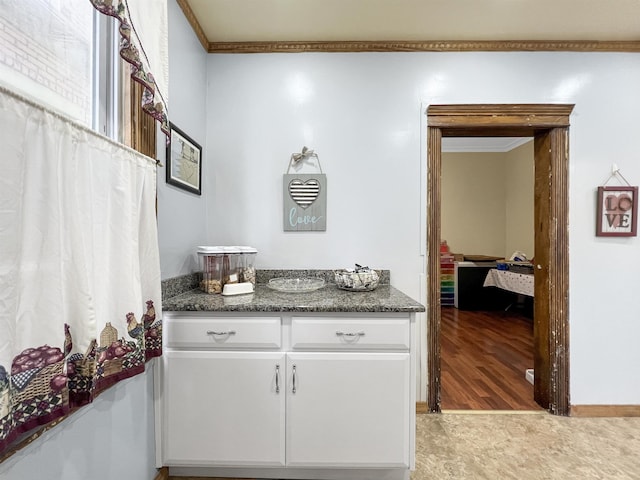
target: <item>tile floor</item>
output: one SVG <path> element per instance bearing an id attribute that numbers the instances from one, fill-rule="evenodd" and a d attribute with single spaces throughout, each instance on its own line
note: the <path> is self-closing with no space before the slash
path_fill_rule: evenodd
<path id="1" fill-rule="evenodd" d="M 425 414 L 417 416 L 416 470 L 410 475 L 412 480 L 640 480 L 640 418 L 585 418 L 552 416 L 546 412 L 511 412 L 446 411 L 441 415 Z M 193 477 L 170 477 L 170 480 L 206 480 Z"/>
<path id="2" fill-rule="evenodd" d="M 411 474 L 411 480 L 509 480 L 575 480 L 640 480 L 640 418 L 585 418 L 553 416 L 545 412 L 497 413 L 446 412 L 440 415 L 417 415 L 416 471 Z"/>

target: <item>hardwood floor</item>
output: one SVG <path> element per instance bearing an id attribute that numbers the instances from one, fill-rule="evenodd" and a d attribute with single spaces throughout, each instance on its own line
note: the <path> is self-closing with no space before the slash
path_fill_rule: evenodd
<path id="1" fill-rule="evenodd" d="M 470 311 L 460 310 L 453 307 L 441 307 L 441 408 L 447 410 L 543 410 L 533 401 L 533 386 L 525 379 L 525 370 L 533 367 L 533 325 L 532 320 L 519 311 Z"/>

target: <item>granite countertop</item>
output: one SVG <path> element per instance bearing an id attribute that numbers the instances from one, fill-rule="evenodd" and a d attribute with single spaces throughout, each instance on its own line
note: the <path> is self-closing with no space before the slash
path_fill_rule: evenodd
<path id="1" fill-rule="evenodd" d="M 332 282 L 328 282 L 325 286 L 315 291 L 303 293 L 285 293 L 274 290 L 258 282 L 254 293 L 241 295 L 225 296 L 218 294 L 207 294 L 196 288 L 192 288 L 185 291 L 168 290 L 169 294 L 163 300 L 163 311 L 251 312 L 425 312 L 425 307 L 389 284 L 379 285 L 375 290 L 368 292 L 357 292 L 341 290 Z"/>

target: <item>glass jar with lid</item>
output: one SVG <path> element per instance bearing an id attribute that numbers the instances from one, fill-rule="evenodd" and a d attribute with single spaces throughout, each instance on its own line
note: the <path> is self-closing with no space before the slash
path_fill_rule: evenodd
<path id="1" fill-rule="evenodd" d="M 223 263 L 223 284 L 232 283 L 237 283 L 241 282 L 241 277 L 240 266 L 242 253 L 239 247 L 233 246 L 226 246 L 222 248 L 224 252 Z"/>
<path id="2" fill-rule="evenodd" d="M 216 294 L 222 292 L 223 282 L 224 248 L 216 246 L 199 246 L 197 252 L 199 258 L 201 271 L 200 288 L 204 293 Z"/>
<path id="3" fill-rule="evenodd" d="M 241 280 L 243 282 L 247 282 L 251 283 L 255 286 L 256 281 L 256 277 L 255 260 L 257 253 L 257 249 L 249 246 L 242 246 L 239 247 L 242 254 L 241 267 L 240 266 Z"/>

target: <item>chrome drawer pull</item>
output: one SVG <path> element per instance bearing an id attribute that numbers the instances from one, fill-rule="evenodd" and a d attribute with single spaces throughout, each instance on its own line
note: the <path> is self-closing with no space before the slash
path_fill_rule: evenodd
<path id="1" fill-rule="evenodd" d="M 275 371 L 275 377 L 276 393 L 279 394 L 280 390 L 279 384 L 280 368 L 279 364 L 276 364 Z"/>
<path id="2" fill-rule="evenodd" d="M 296 367 L 295 363 L 292 367 L 293 374 L 292 375 L 292 393 L 295 394 L 296 392 Z"/>
<path id="3" fill-rule="evenodd" d="M 340 337 L 342 336 L 347 337 L 360 337 L 365 335 L 365 333 L 364 331 L 354 332 L 348 332 L 336 331 L 336 335 Z"/>
<path id="4" fill-rule="evenodd" d="M 236 333 L 236 331 L 235 330 L 223 331 L 212 331 L 210 330 L 206 332 L 208 336 L 209 335 L 220 336 L 231 335 L 235 335 Z"/>

